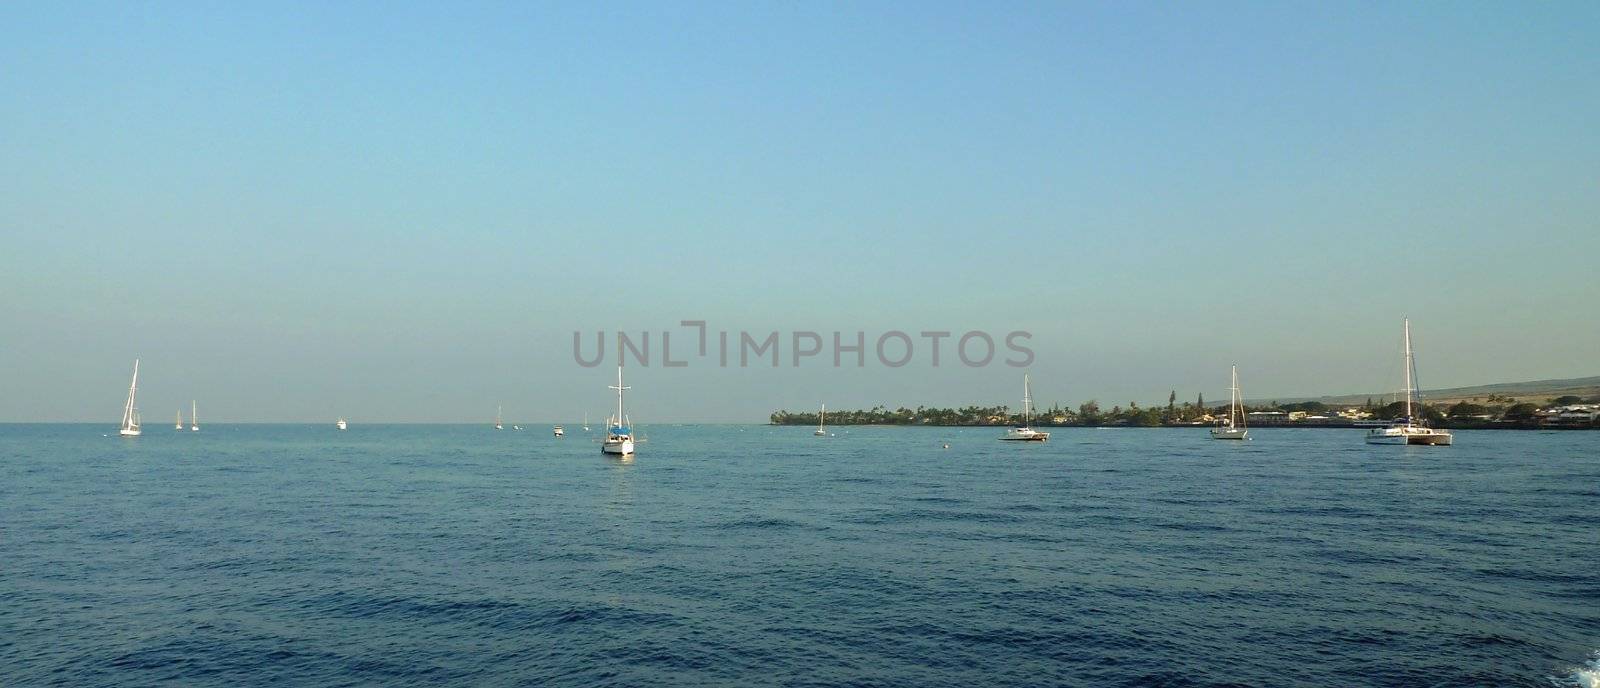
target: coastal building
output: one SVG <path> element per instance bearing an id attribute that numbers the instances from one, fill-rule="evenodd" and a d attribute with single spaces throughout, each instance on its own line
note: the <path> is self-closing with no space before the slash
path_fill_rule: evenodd
<path id="1" fill-rule="evenodd" d="M 1593 425 L 1600 423 L 1600 404 L 1578 404 L 1542 409 L 1535 414 L 1541 425 L 1557 427 L 1581 427 Z"/>

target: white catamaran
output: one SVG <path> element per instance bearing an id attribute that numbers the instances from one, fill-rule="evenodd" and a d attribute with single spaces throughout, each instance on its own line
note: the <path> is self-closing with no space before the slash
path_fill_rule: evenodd
<path id="1" fill-rule="evenodd" d="M 1238 383 L 1237 366 L 1232 369 L 1231 395 L 1228 416 L 1225 420 L 1220 420 L 1217 425 L 1210 430 L 1213 439 L 1226 440 L 1248 440 L 1248 432 L 1246 418 L 1242 403 L 1242 397 Z"/>
<path id="2" fill-rule="evenodd" d="M 1431 428 L 1413 416 L 1414 399 L 1417 391 L 1415 383 L 1415 365 L 1409 330 L 1409 318 L 1404 321 L 1405 417 L 1396 420 L 1388 426 L 1371 429 L 1365 438 L 1368 444 L 1431 445 L 1451 445 L 1454 439 L 1449 431 Z"/>
<path id="3" fill-rule="evenodd" d="M 623 456 L 633 455 L 635 442 L 631 431 L 630 422 L 624 410 L 623 391 L 631 388 L 623 385 L 622 366 L 618 365 L 618 383 L 608 388 L 617 390 L 617 413 L 607 422 L 607 435 L 602 444 L 602 452 Z"/>
<path id="4" fill-rule="evenodd" d="M 1032 441 L 1043 442 L 1048 440 L 1050 435 L 1048 432 L 1039 431 L 1031 427 L 1031 415 L 1033 401 L 1031 397 L 1031 385 L 1028 376 L 1025 372 L 1025 393 L 1023 399 L 1023 422 L 1021 426 L 1008 429 L 1007 433 L 999 439 L 1003 441 Z"/>
<path id="5" fill-rule="evenodd" d="M 135 437 L 141 435 L 139 415 L 135 400 L 139 365 L 138 359 L 136 359 L 129 391 L 126 401 L 119 431 L 119 436 L 126 437 Z"/>
<path id="6" fill-rule="evenodd" d="M 821 410 L 819 413 L 819 427 L 812 433 L 816 436 L 826 436 L 825 423 L 825 403 L 821 405 Z"/>

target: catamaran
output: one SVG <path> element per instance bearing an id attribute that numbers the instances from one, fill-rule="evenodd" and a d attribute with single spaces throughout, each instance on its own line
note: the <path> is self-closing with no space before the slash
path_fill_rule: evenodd
<path id="1" fill-rule="evenodd" d="M 196 432 L 200 430 L 197 417 L 197 402 L 192 399 L 191 424 L 190 430 Z"/>
<path id="2" fill-rule="evenodd" d="M 1039 431 L 1031 427 L 1031 415 L 1033 401 L 1031 397 L 1031 387 L 1028 375 L 1025 372 L 1025 392 L 1023 400 L 1023 422 L 1021 426 L 1010 428 L 1005 435 L 998 439 L 1005 441 L 1032 441 L 1043 442 L 1048 440 L 1050 435 L 1048 432 Z"/>
<path id="3" fill-rule="evenodd" d="M 1409 329 L 1409 318 L 1404 323 L 1405 417 L 1394 420 L 1389 426 L 1371 429 L 1366 437 L 1366 443 L 1373 444 L 1431 445 L 1451 445 L 1454 439 L 1449 431 L 1431 428 L 1413 416 L 1414 397 L 1417 393 L 1415 382 L 1415 365 Z"/>
<path id="4" fill-rule="evenodd" d="M 135 400 L 139 363 L 138 359 L 136 359 L 132 377 L 119 432 L 119 436 L 126 437 L 135 437 L 141 435 L 139 415 Z"/>
<path id="5" fill-rule="evenodd" d="M 631 388 L 623 385 L 622 372 L 622 366 L 618 365 L 618 383 L 608 388 L 617 390 L 617 414 L 607 421 L 607 435 L 602 444 L 602 449 L 604 453 L 626 456 L 634 454 L 634 439 L 631 431 L 630 422 L 624 411 L 623 398 L 623 391 Z"/>
<path id="6" fill-rule="evenodd" d="M 1232 368 L 1232 381 L 1230 389 L 1231 397 L 1227 419 L 1218 422 L 1210 431 L 1212 438 L 1220 440 L 1248 440 L 1248 430 L 1237 375 L 1237 365 Z"/>
<path id="7" fill-rule="evenodd" d="M 826 436 L 825 423 L 825 403 L 821 405 L 821 410 L 819 413 L 819 427 L 812 433 L 816 436 Z"/>

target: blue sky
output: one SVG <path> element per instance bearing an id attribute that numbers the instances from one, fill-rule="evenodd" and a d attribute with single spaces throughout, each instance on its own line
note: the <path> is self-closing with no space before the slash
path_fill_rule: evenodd
<path id="1" fill-rule="evenodd" d="M 1424 385 L 1443 386 L 1599 374 L 1600 232 L 1600 5 L 1460 3 L 944 4 L 767 5 L 350 3 L 230 7 L 201 4 L 6 4 L 0 21 L 0 420 L 115 420 L 133 357 L 145 360 L 141 407 L 154 419 L 195 397 L 215 420 L 484 420 L 500 403 L 512 419 L 569 420 L 605 410 L 609 373 L 572 363 L 571 332 L 663 330 L 691 318 L 731 331 L 1031 330 L 1036 394 L 1046 402 L 1164 402 L 1167 391 L 1220 397 L 1236 361 L 1249 397 L 1377 391 L 1397 387 L 1399 319 L 1413 318 Z M 634 369 L 639 421 L 763 420 L 775 408 L 1016 403 L 1020 371 L 916 363 L 897 369 Z"/>

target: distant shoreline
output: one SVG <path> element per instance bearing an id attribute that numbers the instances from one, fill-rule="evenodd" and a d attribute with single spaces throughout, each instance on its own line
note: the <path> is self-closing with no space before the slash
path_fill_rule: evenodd
<path id="1" fill-rule="evenodd" d="M 1481 424 L 1446 423 L 1429 423 L 1433 427 L 1456 430 L 1581 431 L 1600 430 L 1600 425 L 1542 425 L 1493 423 Z M 1115 424 L 1035 424 L 1031 427 L 1046 429 L 1187 429 L 1195 430 L 1212 428 L 1213 424 L 1169 424 L 1147 425 Z M 885 423 L 857 424 L 828 424 L 828 428 L 848 428 L 852 427 L 871 428 L 918 427 L 933 428 L 982 428 L 1002 430 L 1013 426 L 1005 424 L 971 424 Z M 1357 425 L 1350 423 L 1263 422 L 1250 424 L 1249 429 L 1333 429 L 1358 430 L 1381 426 Z M 774 427 L 815 427 L 815 423 L 769 423 L 765 424 Z"/>

